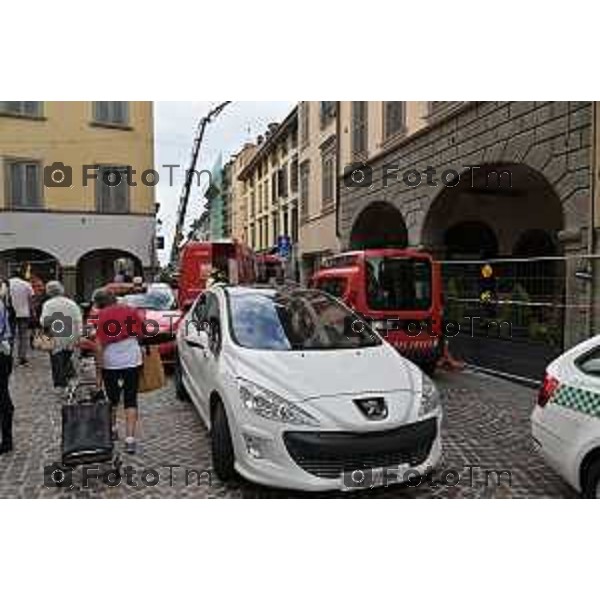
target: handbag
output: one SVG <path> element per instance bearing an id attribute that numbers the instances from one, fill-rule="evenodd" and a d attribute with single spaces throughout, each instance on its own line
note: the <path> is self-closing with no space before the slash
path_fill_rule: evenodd
<path id="1" fill-rule="evenodd" d="M 55 339 L 41 332 L 37 332 L 34 336 L 32 341 L 32 345 L 34 349 L 48 352 L 52 352 L 55 347 Z"/>
<path id="2" fill-rule="evenodd" d="M 146 346 L 142 347 L 143 363 L 140 369 L 140 373 L 138 383 L 138 393 L 145 393 L 160 389 L 165 385 L 165 374 L 164 369 L 157 346 Z"/>

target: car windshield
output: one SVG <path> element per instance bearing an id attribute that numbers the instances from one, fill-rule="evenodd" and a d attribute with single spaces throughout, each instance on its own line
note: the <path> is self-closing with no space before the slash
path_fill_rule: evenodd
<path id="1" fill-rule="evenodd" d="M 432 294 L 431 283 L 432 279 L 431 264 L 429 260 L 404 257 L 368 257 L 366 261 L 366 280 L 367 302 L 370 308 L 376 310 L 425 310 L 431 307 Z"/>
<path id="2" fill-rule="evenodd" d="M 151 289 L 144 293 L 130 294 L 123 297 L 118 300 L 125 304 L 138 308 L 153 310 L 169 310 L 175 308 L 175 298 L 171 290 L 166 289 L 154 290 Z"/>
<path id="3" fill-rule="evenodd" d="M 366 347 L 380 345 L 381 341 L 361 318 L 328 295 L 318 290 L 298 290 L 269 294 L 251 290 L 245 291 L 239 290 L 233 293 L 228 293 L 228 305 L 232 337 L 237 344 L 249 348 L 269 350 L 327 350 Z"/>

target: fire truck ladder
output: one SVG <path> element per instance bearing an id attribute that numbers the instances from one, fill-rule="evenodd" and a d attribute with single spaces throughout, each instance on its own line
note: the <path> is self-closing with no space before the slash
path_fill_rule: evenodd
<path id="1" fill-rule="evenodd" d="M 198 158 L 206 127 L 212 120 L 216 118 L 231 101 L 225 101 L 218 105 L 201 118 L 198 124 L 193 144 L 189 170 L 186 171 L 186 175 L 179 202 L 176 225 L 171 250 L 171 257 L 170 262 L 172 267 L 176 267 L 179 255 L 179 249 L 183 236 L 183 232 L 194 173 Z"/>

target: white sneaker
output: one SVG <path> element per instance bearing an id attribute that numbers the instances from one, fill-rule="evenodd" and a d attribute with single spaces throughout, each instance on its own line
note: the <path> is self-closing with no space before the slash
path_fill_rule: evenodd
<path id="1" fill-rule="evenodd" d="M 129 454 L 135 454 L 136 452 L 136 441 L 134 437 L 126 437 L 125 440 L 125 452 Z"/>

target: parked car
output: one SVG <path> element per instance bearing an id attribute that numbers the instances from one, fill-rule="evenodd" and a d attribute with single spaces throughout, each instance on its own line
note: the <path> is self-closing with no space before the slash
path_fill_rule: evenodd
<path id="1" fill-rule="evenodd" d="M 329 490 L 359 487 L 366 481 L 372 486 L 388 483 L 388 468 L 397 469 L 394 481 L 401 480 L 408 469 L 420 475 L 437 465 L 441 454 L 440 424 L 442 411 L 439 394 L 433 383 L 418 367 L 406 360 L 345 305 L 325 292 L 300 288 L 282 289 L 219 285 L 201 294 L 183 319 L 177 335 L 178 359 L 175 370 L 176 390 L 181 398 L 190 398 L 211 433 L 213 465 L 218 476 L 225 481 L 237 473 L 254 482 L 278 487 L 306 490 Z M 348 327 L 358 319 L 361 327 Z"/>
<path id="2" fill-rule="evenodd" d="M 119 286 L 118 302 L 125 303 L 131 306 L 138 308 L 146 324 L 146 329 L 149 335 L 156 338 L 160 355 L 164 364 L 169 365 L 174 364 L 176 348 L 175 337 L 182 315 L 177 305 L 176 297 L 173 291 L 166 283 L 153 283 L 145 286 L 143 292 L 133 292 L 130 284 L 110 284 L 106 287 L 114 292 L 115 285 Z M 92 305 L 86 319 L 86 334 L 80 342 L 81 351 L 85 354 L 93 353 L 96 347 L 95 332 L 98 316 L 98 309 Z M 154 324 L 158 324 L 158 330 Z"/>
<path id="3" fill-rule="evenodd" d="M 555 470 L 574 488 L 588 498 L 600 498 L 600 336 L 595 336 L 564 353 L 548 366 L 531 419 L 534 443 L 549 465 Z"/>
<path id="4" fill-rule="evenodd" d="M 443 312 L 441 276 L 439 266 L 428 253 L 405 249 L 370 249 L 343 253 L 326 259 L 322 268 L 312 276 L 310 286 L 331 293 L 371 322 L 372 327 L 376 329 L 404 356 L 416 363 L 429 374 L 433 373 L 443 350 L 442 339 Z"/>

